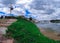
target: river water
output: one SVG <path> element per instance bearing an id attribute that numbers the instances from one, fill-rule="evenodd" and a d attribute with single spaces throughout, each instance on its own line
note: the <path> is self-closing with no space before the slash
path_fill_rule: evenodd
<path id="1" fill-rule="evenodd" d="M 46 30 L 50 30 L 57 33 L 60 33 L 60 23 L 56 23 L 46 22 L 40 22 L 35 24 L 40 28 L 42 28 Z"/>

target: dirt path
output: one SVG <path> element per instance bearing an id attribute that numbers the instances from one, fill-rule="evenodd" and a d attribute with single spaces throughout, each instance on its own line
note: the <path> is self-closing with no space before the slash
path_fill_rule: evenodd
<path id="1" fill-rule="evenodd" d="M 0 19 L 0 27 L 6 27 L 10 25 L 17 20 L 15 19 Z"/>
<path id="2" fill-rule="evenodd" d="M 56 35 L 54 32 L 50 32 L 45 30 L 41 28 L 40 30 L 42 34 L 43 34 L 47 37 L 51 39 L 58 40 L 60 40 L 60 36 Z"/>
<path id="3" fill-rule="evenodd" d="M 4 31 L 6 31 L 8 26 L 12 24 L 12 23 L 16 21 L 16 19 L 0 19 L 0 34 L 5 34 L 6 32 Z"/>

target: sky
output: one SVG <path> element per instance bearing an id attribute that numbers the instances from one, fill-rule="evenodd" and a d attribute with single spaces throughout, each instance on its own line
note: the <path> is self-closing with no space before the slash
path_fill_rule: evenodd
<path id="1" fill-rule="evenodd" d="M 7 13 L 5 15 L 9 14 L 10 12 L 9 11 L 10 9 L 9 8 L 10 4 L 13 4 L 14 11 L 13 9 L 12 14 L 14 14 L 14 16 L 25 15 L 23 16 L 29 15 L 27 16 L 29 19 L 30 16 L 34 18 L 34 19 L 41 20 L 49 20 L 56 19 L 60 19 L 60 0 L 44 0 L 46 1 L 42 0 L 0 0 L 0 12 L 2 12 Z"/>

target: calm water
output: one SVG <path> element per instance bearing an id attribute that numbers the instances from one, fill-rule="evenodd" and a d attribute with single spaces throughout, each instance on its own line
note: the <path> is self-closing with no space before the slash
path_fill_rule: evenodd
<path id="1" fill-rule="evenodd" d="M 39 28 L 45 28 L 43 29 L 53 30 L 55 32 L 60 33 L 60 23 L 56 23 L 44 22 L 40 22 L 36 24 Z"/>

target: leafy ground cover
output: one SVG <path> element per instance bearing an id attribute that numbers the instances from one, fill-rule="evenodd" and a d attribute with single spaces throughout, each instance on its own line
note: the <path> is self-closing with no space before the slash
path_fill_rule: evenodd
<path id="1" fill-rule="evenodd" d="M 8 25 L 8 30 L 6 31 L 7 33 L 6 32 L 7 36 L 9 36 L 15 39 L 15 43 L 60 43 L 60 41 L 56 41 L 52 39 L 47 38 L 47 37 L 42 34 L 41 33 L 38 27 L 33 23 L 23 18 L 19 18 L 18 20 L 17 18 L 17 21 L 13 23 L 9 26 Z"/>

